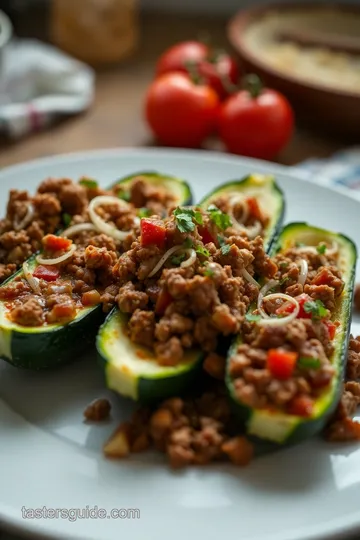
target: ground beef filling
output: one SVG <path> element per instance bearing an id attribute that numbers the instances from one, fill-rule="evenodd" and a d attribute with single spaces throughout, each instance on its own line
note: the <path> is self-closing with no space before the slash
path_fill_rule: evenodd
<path id="1" fill-rule="evenodd" d="M 121 311 L 130 315 L 128 327 L 129 336 L 133 342 L 153 349 L 160 365 L 175 365 L 182 360 L 187 349 L 199 347 L 209 353 L 215 352 L 221 337 L 238 333 L 250 303 L 257 298 L 258 288 L 244 276 L 244 270 L 253 277 L 256 268 L 258 274 L 270 278 L 278 269 L 264 252 L 262 239 L 258 237 L 251 241 L 240 235 L 236 236 L 229 231 L 230 236 L 211 222 L 208 214 L 204 212 L 202 218 L 202 235 L 204 228 L 215 241 L 204 244 L 196 226 L 192 232 L 180 232 L 174 215 L 163 222 L 163 237 L 167 239 L 162 246 L 153 244 L 144 246 L 141 238 L 132 243 L 131 249 L 120 257 L 114 271 L 120 282 L 117 302 Z M 176 250 L 155 273 L 154 271 L 164 254 L 176 247 L 191 250 L 195 257 L 191 265 L 185 268 L 180 267 L 186 259 L 186 253 Z"/>
<path id="2" fill-rule="evenodd" d="M 234 353 L 230 361 L 229 372 L 233 380 L 235 394 L 242 403 L 253 408 L 272 408 L 296 415 L 310 416 L 315 401 L 330 384 L 335 373 L 331 358 L 334 349 L 333 342 L 336 327 L 331 321 L 331 314 L 344 287 L 340 272 L 336 265 L 336 254 L 328 257 L 324 253 L 301 251 L 294 247 L 275 257 L 278 268 L 275 278 L 279 283 L 272 292 L 280 292 L 296 298 L 300 307 L 299 315 L 290 322 L 274 326 L 263 324 L 259 321 L 246 321 L 242 326 L 242 342 Z M 292 305 L 281 298 L 266 300 L 266 295 L 262 305 L 267 314 L 279 319 L 291 313 Z M 306 279 L 303 286 L 299 281 L 301 269 L 300 259 L 306 259 L 308 270 Z M 255 319 L 258 311 L 254 311 Z"/>
<path id="3" fill-rule="evenodd" d="M 11 190 L 5 218 L 0 221 L 0 283 L 12 275 L 22 263 L 34 253 L 40 250 L 42 238 L 47 234 L 51 234 L 66 226 L 89 221 L 89 216 L 87 211 L 90 200 L 99 195 L 113 195 L 123 197 L 129 202 L 128 208 L 115 205 L 104 208 L 99 208 L 98 213 L 104 219 L 111 222 L 119 229 L 133 231 L 134 227 L 134 220 L 140 208 L 148 215 L 155 213 L 163 215 L 169 208 L 174 207 L 174 197 L 162 188 L 149 185 L 144 177 L 135 177 L 125 191 L 119 184 L 107 191 L 97 187 L 96 181 L 83 179 L 78 183 L 66 178 L 58 179 L 50 178 L 42 182 L 34 196 L 25 191 Z M 76 239 L 78 243 L 85 246 L 96 241 L 93 233 L 80 233 Z M 122 251 L 128 247 L 135 237 L 130 236 L 122 245 L 118 242 L 115 248 Z M 97 245 L 115 251 L 113 246 Z"/>

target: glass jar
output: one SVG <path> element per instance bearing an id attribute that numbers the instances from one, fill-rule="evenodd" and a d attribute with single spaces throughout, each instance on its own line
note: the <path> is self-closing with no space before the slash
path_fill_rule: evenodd
<path id="1" fill-rule="evenodd" d="M 57 46 L 72 55 L 90 64 L 95 65 L 114 63 L 129 57 L 136 47 L 138 42 L 138 17 L 137 0 L 52 0 L 50 31 L 51 40 Z"/>

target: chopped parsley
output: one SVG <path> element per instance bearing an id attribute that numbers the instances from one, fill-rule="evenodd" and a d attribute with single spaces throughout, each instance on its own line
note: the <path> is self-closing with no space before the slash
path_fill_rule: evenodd
<path id="1" fill-rule="evenodd" d="M 176 266 L 180 266 L 181 263 L 185 260 L 186 256 L 186 254 L 184 253 L 181 254 L 172 256 L 171 259 L 170 258 L 172 264 Z"/>
<path id="2" fill-rule="evenodd" d="M 229 254 L 231 246 L 229 244 L 225 244 L 221 246 L 220 250 L 222 254 L 223 255 L 225 255 Z"/>
<path id="3" fill-rule="evenodd" d="M 312 319 L 314 320 L 318 320 L 326 317 L 328 313 L 328 311 L 321 300 L 311 300 L 313 301 L 308 301 L 304 303 L 304 309 L 306 313 L 311 313 Z"/>
<path id="4" fill-rule="evenodd" d="M 87 188 L 92 189 L 96 189 L 98 186 L 98 182 L 92 179 L 88 178 L 82 178 L 81 180 L 80 178 L 79 184 Z"/>
<path id="5" fill-rule="evenodd" d="M 210 218 L 220 230 L 224 230 L 231 226 L 232 222 L 229 215 L 225 213 L 224 213 L 218 208 L 214 205 L 210 205 L 207 209 L 210 215 Z"/>
<path id="6" fill-rule="evenodd" d="M 193 247 L 193 242 L 191 238 L 189 237 L 187 237 L 184 242 L 183 245 L 186 249 L 189 249 Z"/>
<path id="7" fill-rule="evenodd" d="M 145 218 L 151 216 L 151 210 L 150 210 L 147 208 L 140 208 L 138 211 L 138 217 L 143 218 Z"/>
<path id="8" fill-rule="evenodd" d="M 295 245 L 297 248 L 304 247 L 306 247 L 306 244 L 302 242 L 296 242 Z"/>
<path id="9" fill-rule="evenodd" d="M 282 262 L 279 264 L 279 268 L 281 269 L 285 269 L 288 268 L 289 264 L 288 262 Z"/>
<path id="10" fill-rule="evenodd" d="M 131 198 L 131 194 L 130 191 L 120 191 L 117 193 L 117 197 L 120 199 L 124 200 L 126 202 L 130 202 Z"/>
<path id="11" fill-rule="evenodd" d="M 173 213 L 175 217 L 178 230 L 182 233 L 194 231 L 195 227 L 195 223 L 199 225 L 203 223 L 202 213 L 191 208 L 185 208 L 177 207 Z"/>
<path id="12" fill-rule="evenodd" d="M 214 275 L 214 271 L 211 267 L 207 266 L 206 271 L 205 269 L 204 275 L 208 277 L 213 277 Z"/>
<path id="13" fill-rule="evenodd" d="M 245 317 L 246 320 L 250 322 L 255 322 L 260 320 L 261 318 L 261 316 L 253 313 L 247 313 Z"/>
<path id="14" fill-rule="evenodd" d="M 280 287 L 281 286 L 288 282 L 289 280 L 290 282 L 290 278 L 289 277 L 285 277 L 281 279 L 279 283 Z"/>
<path id="15" fill-rule="evenodd" d="M 65 227 L 69 227 L 70 224 L 72 220 L 72 216 L 71 215 L 67 213 L 63 213 L 62 218 L 63 224 L 64 222 Z"/>
<path id="16" fill-rule="evenodd" d="M 327 247 L 325 243 L 322 243 L 318 245 L 317 248 L 316 247 L 318 253 L 322 255 L 323 254 L 325 254 Z"/>
<path id="17" fill-rule="evenodd" d="M 195 252 L 196 250 L 196 253 L 203 256 L 207 258 L 211 255 L 210 254 L 209 250 L 204 247 L 205 246 L 197 246 Z"/>
<path id="18" fill-rule="evenodd" d="M 297 362 L 298 367 L 305 369 L 319 369 L 321 366 L 321 362 L 319 358 L 309 357 L 300 357 Z"/>
<path id="19" fill-rule="evenodd" d="M 225 245 L 226 242 L 224 237 L 220 235 L 218 235 L 217 238 L 219 245 L 221 246 Z"/>

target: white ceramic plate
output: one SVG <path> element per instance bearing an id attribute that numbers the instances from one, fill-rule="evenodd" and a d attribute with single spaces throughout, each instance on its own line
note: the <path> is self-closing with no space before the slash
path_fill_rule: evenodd
<path id="1" fill-rule="evenodd" d="M 20 532 L 69 540 L 79 538 L 102 540 L 165 540 L 237 538 L 243 540 L 331 539 L 360 529 L 360 445 L 329 445 L 316 439 L 287 450 L 258 459 L 247 469 L 238 469 L 229 465 L 192 468 L 176 473 L 169 470 L 160 455 L 143 454 L 129 461 L 113 462 L 104 459 L 101 452 L 102 444 L 118 422 L 128 416 L 132 405 L 112 395 L 113 421 L 101 426 L 86 425 L 82 418 L 84 408 L 95 397 L 106 396 L 101 373 L 93 359 L 89 357 L 53 373 L 32 373 L 20 371 L 0 363 L 0 518 L 5 525 Z M 34 190 L 38 183 L 47 176 L 77 178 L 84 174 L 97 178 L 105 186 L 118 177 L 142 170 L 155 169 L 177 175 L 190 181 L 197 199 L 222 182 L 241 177 L 250 172 L 274 172 L 285 193 L 287 201 L 286 221 L 301 220 L 346 233 L 360 245 L 360 204 L 341 193 L 297 179 L 287 169 L 259 162 L 202 152 L 143 150 L 126 151 L 105 151 L 51 158 L 7 169 L 0 173 L 0 200 L 3 207 L 10 188 Z M 97 507 L 109 512 L 113 509 L 140 509 L 139 519 L 41 519 L 23 519 L 22 509 L 36 509 L 45 506 L 49 509 L 77 509 Z"/>

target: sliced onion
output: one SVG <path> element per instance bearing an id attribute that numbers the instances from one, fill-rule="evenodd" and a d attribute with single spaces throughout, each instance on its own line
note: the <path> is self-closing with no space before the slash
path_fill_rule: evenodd
<path id="1" fill-rule="evenodd" d="M 241 195 L 234 195 L 234 196 L 230 198 L 229 202 L 230 206 L 230 210 L 228 213 L 230 216 L 232 220 L 235 225 L 241 225 L 245 223 L 248 217 L 249 213 L 249 208 L 246 199 Z M 237 219 L 234 214 L 234 207 L 240 204 L 242 209 L 242 213 L 240 219 Z"/>
<path id="2" fill-rule="evenodd" d="M 241 271 L 242 275 L 246 280 L 254 285 L 258 288 L 260 288 L 260 287 L 259 283 L 255 280 L 245 268 L 244 267 Z"/>
<path id="3" fill-rule="evenodd" d="M 296 250 L 301 253 L 309 253 L 318 254 L 317 248 L 314 246 L 303 246 L 296 248 Z M 337 242 L 333 241 L 331 247 L 327 247 L 326 250 L 325 255 L 327 255 L 332 256 L 337 254 L 339 249 Z"/>
<path id="4" fill-rule="evenodd" d="M 36 259 L 38 263 L 46 265 L 56 265 L 64 261 L 69 258 L 73 255 L 77 248 L 77 246 L 73 244 L 72 244 L 68 251 L 62 255 L 56 258 L 45 258 L 40 255 L 37 256 Z"/>
<path id="5" fill-rule="evenodd" d="M 307 278 L 308 272 L 308 264 L 306 260 L 305 259 L 301 259 L 298 263 L 300 268 L 300 273 L 298 279 L 298 283 L 304 286 Z"/>
<path id="6" fill-rule="evenodd" d="M 34 277 L 30 271 L 29 267 L 27 262 L 24 262 L 22 266 L 23 271 L 25 279 L 26 279 L 30 286 L 33 291 L 37 294 L 41 294 L 41 291 L 38 279 Z"/>
<path id="7" fill-rule="evenodd" d="M 69 238 L 84 231 L 97 231 L 96 227 L 91 223 L 80 223 L 72 226 L 68 228 L 61 233 L 61 237 L 62 236 Z"/>
<path id="8" fill-rule="evenodd" d="M 298 301 L 294 298 L 289 295 L 281 293 L 274 293 L 266 296 L 266 300 L 274 300 L 280 298 L 285 300 L 288 302 L 292 303 L 295 307 L 294 311 L 285 317 L 271 317 L 266 314 L 266 317 L 261 319 L 258 324 L 265 326 L 272 326 L 277 327 L 282 326 L 287 324 L 296 318 L 299 312 L 300 308 Z M 266 313 L 262 309 L 261 316 L 262 312 Z"/>
<path id="9" fill-rule="evenodd" d="M 255 221 L 254 225 L 248 226 L 244 225 L 249 215 L 249 208 L 246 199 L 240 195 L 236 195 L 231 197 L 229 202 L 230 204 L 230 209 L 228 213 L 231 218 L 233 226 L 238 230 L 246 233 L 250 240 L 259 235 L 262 229 L 262 225 L 259 221 Z M 237 219 L 234 214 L 234 206 L 240 203 L 242 204 L 243 211 L 240 219 Z"/>
<path id="10" fill-rule="evenodd" d="M 118 206 L 127 207 L 130 205 L 121 199 L 111 196 L 98 196 L 91 200 L 88 210 L 91 220 L 97 229 L 101 232 L 116 239 L 120 240 L 124 240 L 128 235 L 131 231 L 120 231 L 114 226 L 106 222 L 97 214 L 95 210 L 98 206 L 103 205 L 108 205 L 117 204 Z"/>
<path id="11" fill-rule="evenodd" d="M 259 294 L 257 304 L 257 308 L 262 317 L 266 318 L 270 318 L 270 316 L 263 310 L 262 305 L 264 297 L 267 295 L 268 291 L 279 285 L 279 281 L 275 280 L 271 280 L 263 286 L 259 292 Z"/>
<path id="12" fill-rule="evenodd" d="M 194 249 L 185 249 L 184 252 L 188 257 L 189 258 L 182 262 L 181 262 L 180 266 L 183 268 L 185 268 L 189 267 L 195 263 L 197 257 L 196 253 Z"/>
<path id="13" fill-rule="evenodd" d="M 185 247 L 177 245 L 179 246 L 174 246 L 165 252 L 165 253 L 160 259 L 153 269 L 148 275 L 148 278 L 154 276 L 159 270 L 170 256 L 176 252 L 185 249 L 183 248 Z"/>
<path id="14" fill-rule="evenodd" d="M 35 212 L 34 207 L 30 201 L 27 205 L 27 210 L 26 214 L 23 219 L 19 222 L 15 219 L 14 218 L 13 226 L 14 230 L 18 231 L 24 229 L 31 221 Z"/>

